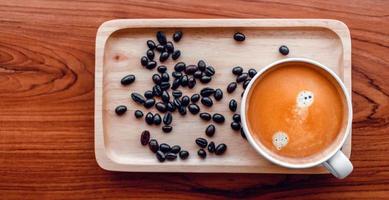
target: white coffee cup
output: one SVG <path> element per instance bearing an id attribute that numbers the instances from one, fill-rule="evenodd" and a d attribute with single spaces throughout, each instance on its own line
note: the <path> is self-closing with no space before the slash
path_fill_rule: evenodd
<path id="1" fill-rule="evenodd" d="M 298 169 L 308 168 L 320 165 L 322 165 L 337 178 L 342 179 L 349 175 L 353 171 L 353 166 L 349 159 L 344 154 L 341 150 L 341 148 L 349 135 L 352 124 L 352 105 L 350 96 L 347 91 L 345 86 L 341 80 L 332 70 L 316 61 L 304 58 L 289 58 L 287 59 L 279 60 L 261 69 L 252 79 L 246 89 L 243 96 L 241 106 L 241 112 L 242 126 L 249 142 L 254 149 L 269 161 L 276 164 L 287 168 Z M 246 117 L 246 113 L 249 112 L 248 107 L 248 96 L 257 79 L 259 78 L 267 71 L 288 62 L 300 62 L 310 64 L 310 66 L 319 68 L 325 73 L 333 77 L 343 93 L 345 102 L 346 109 L 345 110 L 347 118 L 346 124 L 341 133 L 339 133 L 342 139 L 335 140 L 336 144 L 331 149 L 324 152 L 322 154 L 319 158 L 308 162 L 305 161 L 301 163 L 295 162 L 291 163 L 277 157 L 278 156 L 271 155 L 270 151 L 258 140 L 253 137 L 248 127 L 248 123 Z"/>

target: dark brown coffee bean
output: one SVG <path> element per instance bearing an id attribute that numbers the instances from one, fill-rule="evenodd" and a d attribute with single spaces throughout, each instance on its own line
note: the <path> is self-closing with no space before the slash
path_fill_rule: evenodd
<path id="1" fill-rule="evenodd" d="M 153 88 L 153 94 L 154 96 L 158 96 L 158 97 L 162 95 L 162 90 L 160 86 L 161 85 L 155 85 Z"/>
<path id="2" fill-rule="evenodd" d="M 181 106 L 181 101 L 177 98 L 176 97 L 173 101 L 173 102 L 176 107 L 176 108 L 180 108 Z"/>
<path id="3" fill-rule="evenodd" d="M 166 144 L 167 143 L 162 143 L 161 145 L 160 143 L 159 150 L 165 153 L 172 151 L 171 150 L 171 149 L 170 145 Z"/>
<path id="4" fill-rule="evenodd" d="M 149 49 L 154 50 L 156 47 L 155 43 L 153 42 L 155 41 L 149 40 L 148 39 L 146 43 Z"/>
<path id="5" fill-rule="evenodd" d="M 232 99 L 231 99 L 229 103 L 229 109 L 233 112 L 235 112 L 237 109 L 237 104 L 236 100 Z"/>
<path id="6" fill-rule="evenodd" d="M 179 63 L 175 64 L 174 69 L 175 71 L 180 72 L 184 71 L 186 67 L 186 64 L 183 62 L 177 62 Z"/>
<path id="7" fill-rule="evenodd" d="M 153 118 L 153 123 L 156 125 L 160 125 L 162 121 L 161 116 L 157 113 L 156 113 Z"/>
<path id="8" fill-rule="evenodd" d="M 246 139 L 247 141 L 247 138 L 245 133 L 242 127 L 241 130 L 241 134 L 242 138 Z"/>
<path id="9" fill-rule="evenodd" d="M 212 120 L 210 119 L 212 118 L 211 114 L 207 113 L 203 112 L 205 113 L 200 113 L 200 118 L 206 121 Z"/>
<path id="10" fill-rule="evenodd" d="M 196 83 L 196 81 L 194 77 L 192 76 L 188 78 L 188 88 L 191 89 L 195 87 Z"/>
<path id="11" fill-rule="evenodd" d="M 149 141 L 149 148 L 152 152 L 156 153 L 159 149 L 159 145 L 157 141 L 158 140 L 152 139 Z"/>
<path id="12" fill-rule="evenodd" d="M 161 81 L 164 82 L 169 82 L 169 78 L 170 78 L 169 74 L 166 72 L 164 73 L 162 73 L 161 77 Z"/>
<path id="13" fill-rule="evenodd" d="M 172 76 L 175 78 L 179 78 L 183 76 L 184 75 L 180 72 L 174 71 L 173 73 L 172 71 Z"/>
<path id="14" fill-rule="evenodd" d="M 176 31 L 173 35 L 173 37 L 172 37 L 175 42 L 179 42 L 181 39 L 183 35 L 184 34 L 180 31 Z"/>
<path id="15" fill-rule="evenodd" d="M 178 156 L 174 153 L 168 153 L 165 155 L 166 159 L 167 160 L 171 161 L 176 159 L 177 157 Z"/>
<path id="16" fill-rule="evenodd" d="M 241 94 L 241 96 L 242 98 L 244 94 L 244 90 Z"/>
<path id="17" fill-rule="evenodd" d="M 227 145 L 223 143 L 222 143 L 218 145 L 217 145 L 215 150 L 215 154 L 217 155 L 221 155 L 224 154 L 227 149 Z"/>
<path id="18" fill-rule="evenodd" d="M 237 83 L 240 83 L 244 81 L 248 78 L 248 74 L 247 73 L 243 73 L 237 77 L 236 80 Z"/>
<path id="19" fill-rule="evenodd" d="M 162 74 L 163 72 L 164 74 L 167 70 L 167 67 L 163 65 L 159 65 L 161 66 L 158 66 L 157 71 Z"/>
<path id="20" fill-rule="evenodd" d="M 232 129 L 237 131 L 241 129 L 241 127 L 239 123 L 237 122 L 231 122 L 231 125 L 230 125 Z"/>
<path id="21" fill-rule="evenodd" d="M 289 48 L 287 46 L 283 45 L 281 47 L 280 45 L 279 52 L 283 55 L 288 55 L 289 53 Z"/>
<path id="22" fill-rule="evenodd" d="M 186 160 L 189 156 L 189 152 L 184 150 L 182 150 L 181 152 L 180 150 L 179 156 L 182 160 Z"/>
<path id="23" fill-rule="evenodd" d="M 232 118 L 234 122 L 236 122 L 240 123 L 241 122 L 241 118 L 239 114 L 234 114 Z"/>
<path id="24" fill-rule="evenodd" d="M 153 123 L 153 117 L 154 117 L 152 113 L 150 112 L 148 112 L 145 117 L 145 120 L 148 125 L 152 125 Z"/>
<path id="25" fill-rule="evenodd" d="M 193 75 L 193 77 L 198 79 L 202 77 L 203 76 L 203 72 L 199 71 L 196 71 Z"/>
<path id="26" fill-rule="evenodd" d="M 237 87 L 237 83 L 235 82 L 231 82 L 227 87 L 227 92 L 230 93 L 234 92 Z"/>
<path id="27" fill-rule="evenodd" d="M 148 59 L 153 60 L 155 55 L 153 50 L 150 49 L 146 51 L 146 56 L 147 54 Z"/>
<path id="28" fill-rule="evenodd" d="M 167 42 L 167 45 L 166 43 L 165 47 L 168 53 L 173 53 L 174 51 L 174 46 L 172 42 Z"/>
<path id="29" fill-rule="evenodd" d="M 207 97 L 202 97 L 201 99 L 201 103 L 206 106 L 209 107 L 211 107 L 213 104 L 213 102 L 211 98 Z"/>
<path id="30" fill-rule="evenodd" d="M 174 80 L 172 84 L 171 89 L 175 90 L 176 89 L 181 85 L 181 80 L 182 79 L 178 78 Z"/>
<path id="31" fill-rule="evenodd" d="M 144 104 L 144 107 L 147 108 L 152 108 L 150 107 L 154 106 L 155 102 L 156 101 L 152 98 L 148 99 L 147 98 Z"/>
<path id="32" fill-rule="evenodd" d="M 185 70 L 185 73 L 189 75 L 191 75 L 195 73 L 198 69 L 198 66 L 194 65 L 188 65 Z"/>
<path id="33" fill-rule="evenodd" d="M 194 103 L 198 102 L 200 99 L 200 95 L 198 94 L 193 94 L 191 97 L 191 102 Z"/>
<path id="34" fill-rule="evenodd" d="M 161 82 L 160 86 L 161 90 L 163 90 L 164 91 L 169 89 L 170 87 L 170 83 L 168 82 Z"/>
<path id="35" fill-rule="evenodd" d="M 215 92 L 215 90 L 214 89 L 209 87 L 207 87 L 203 88 L 200 92 L 200 95 L 203 97 L 208 97 L 214 94 Z"/>
<path id="36" fill-rule="evenodd" d="M 155 61 L 149 61 L 146 66 L 147 69 L 151 69 L 150 70 L 155 68 L 157 64 Z"/>
<path id="37" fill-rule="evenodd" d="M 237 32 L 236 32 L 233 37 L 235 40 L 241 42 L 245 40 L 245 35 L 243 33 Z"/>
<path id="38" fill-rule="evenodd" d="M 233 68 L 232 71 L 233 74 L 239 76 L 237 75 L 241 75 L 243 72 L 243 68 L 239 66 L 237 66 Z"/>
<path id="39" fill-rule="evenodd" d="M 207 155 L 205 150 L 203 149 L 199 149 L 197 153 L 200 158 L 205 159 Z"/>
<path id="40" fill-rule="evenodd" d="M 204 138 L 200 138 L 202 137 L 198 138 L 195 140 L 195 142 L 198 146 L 202 148 L 206 148 L 207 144 L 208 146 L 208 141 Z"/>
<path id="41" fill-rule="evenodd" d="M 214 122 L 215 121 L 217 123 L 224 123 L 225 119 L 224 116 L 218 113 L 214 113 L 216 114 L 213 114 L 212 118 Z"/>
<path id="42" fill-rule="evenodd" d="M 207 68 L 206 66 L 205 74 L 208 76 L 213 76 L 215 74 L 215 70 L 212 66 L 208 66 Z"/>
<path id="43" fill-rule="evenodd" d="M 186 95 L 182 97 L 181 100 L 181 105 L 184 106 L 188 106 L 190 102 L 190 98 Z"/>
<path id="44" fill-rule="evenodd" d="M 164 113 L 163 122 L 165 125 L 170 125 L 172 122 L 172 118 L 173 120 L 172 114 L 169 112 L 168 111 L 165 115 Z"/>
<path id="45" fill-rule="evenodd" d="M 166 158 L 165 159 L 165 154 L 161 151 L 157 151 L 156 156 L 159 161 L 160 162 L 164 162 Z"/>
<path id="46" fill-rule="evenodd" d="M 179 50 L 177 50 L 172 53 L 172 58 L 173 60 L 177 60 L 180 56 L 181 55 L 181 51 Z"/>
<path id="47" fill-rule="evenodd" d="M 158 74 L 153 74 L 152 79 L 155 84 L 159 85 L 160 84 L 162 80 L 161 81 L 161 76 Z"/>
<path id="48" fill-rule="evenodd" d="M 167 52 L 163 52 L 160 54 L 159 61 L 162 62 L 166 61 L 169 57 L 170 54 Z"/>
<path id="49" fill-rule="evenodd" d="M 208 137 L 213 137 L 215 133 L 216 129 L 214 125 L 212 124 L 211 124 L 206 128 L 205 133 Z"/>
<path id="50" fill-rule="evenodd" d="M 169 152 L 176 154 L 180 152 L 181 151 L 181 147 L 179 145 L 175 145 L 171 147 L 171 151 Z"/>
<path id="51" fill-rule="evenodd" d="M 185 75 L 180 78 L 181 83 L 181 87 L 182 86 L 184 87 L 188 85 L 188 77 L 189 76 Z"/>
<path id="52" fill-rule="evenodd" d="M 169 125 L 166 125 L 162 127 L 162 131 L 165 133 L 170 133 L 172 131 L 173 127 Z"/>
<path id="53" fill-rule="evenodd" d="M 208 145 L 208 147 L 207 148 L 209 153 L 214 153 L 215 151 L 215 144 L 212 140 Z"/>
<path id="54" fill-rule="evenodd" d="M 128 85 L 134 82 L 135 80 L 135 75 L 129 74 L 131 75 L 128 75 L 122 78 L 121 80 L 121 84 L 124 85 Z"/>
<path id="55" fill-rule="evenodd" d="M 195 115 L 196 114 L 200 112 L 200 109 L 198 105 L 194 104 L 190 104 L 188 107 L 188 109 L 191 113 Z"/>
<path id="56" fill-rule="evenodd" d="M 144 117 L 143 116 L 143 112 L 139 110 L 137 110 L 134 112 L 134 116 L 139 119 L 140 118 Z"/>
<path id="57" fill-rule="evenodd" d="M 170 95 L 169 94 L 165 89 L 162 93 L 161 98 L 164 103 L 168 103 L 170 100 Z"/>
<path id="58" fill-rule="evenodd" d="M 131 94 L 131 98 L 134 99 L 132 100 L 139 104 L 143 104 L 145 103 L 145 99 L 141 94 L 134 92 Z"/>
<path id="59" fill-rule="evenodd" d="M 120 116 L 121 115 L 122 115 L 127 111 L 127 107 L 123 105 L 120 105 L 115 108 L 115 113 Z"/>
<path id="60" fill-rule="evenodd" d="M 243 85 L 243 89 L 246 89 L 249 84 L 251 80 L 252 79 L 248 79 L 244 81 Z"/>
<path id="61" fill-rule="evenodd" d="M 248 74 L 250 78 L 253 78 L 257 73 L 258 72 L 254 69 L 252 68 L 248 70 Z"/>
<path id="62" fill-rule="evenodd" d="M 176 110 L 176 106 L 171 102 L 169 102 L 166 104 L 167 110 L 167 111 L 172 112 L 174 112 Z"/>
<path id="63" fill-rule="evenodd" d="M 152 91 L 151 90 L 147 90 L 146 92 L 145 90 L 144 97 L 148 99 L 150 98 L 153 98 L 154 96 Z"/>
<path id="64" fill-rule="evenodd" d="M 163 52 L 167 50 L 166 49 L 163 45 L 159 44 L 156 46 L 156 50 L 159 52 Z"/>
<path id="65" fill-rule="evenodd" d="M 163 45 L 166 45 L 167 41 L 165 33 L 161 31 L 159 31 L 156 33 L 156 37 L 159 43 Z"/>
<path id="66" fill-rule="evenodd" d="M 182 106 L 178 108 L 179 113 L 183 116 L 186 115 L 187 111 L 186 112 L 186 107 Z"/>
<path id="67" fill-rule="evenodd" d="M 220 101 L 223 97 L 223 93 L 221 89 L 216 89 L 214 95 L 215 100 Z"/>
<path id="68" fill-rule="evenodd" d="M 147 145 L 149 143 L 150 137 L 150 132 L 148 130 L 144 130 L 141 134 L 140 141 L 143 146 Z"/>
<path id="69" fill-rule="evenodd" d="M 180 98 L 182 96 L 182 92 L 179 90 L 176 90 L 172 91 L 172 94 L 174 98 Z"/>
<path id="70" fill-rule="evenodd" d="M 167 111 L 166 105 L 164 103 L 160 102 L 159 102 L 155 104 L 155 106 L 158 111 L 163 113 Z"/>
<path id="71" fill-rule="evenodd" d="M 205 83 L 209 83 L 212 79 L 210 76 L 204 75 L 200 78 L 200 82 Z"/>
<path id="72" fill-rule="evenodd" d="M 141 60 L 140 61 L 142 66 L 146 66 L 147 65 L 149 61 L 147 57 L 145 56 L 141 57 Z"/>
<path id="73" fill-rule="evenodd" d="M 202 60 L 198 61 L 198 64 L 197 65 L 199 70 L 201 71 L 205 71 L 206 69 L 206 63 Z"/>

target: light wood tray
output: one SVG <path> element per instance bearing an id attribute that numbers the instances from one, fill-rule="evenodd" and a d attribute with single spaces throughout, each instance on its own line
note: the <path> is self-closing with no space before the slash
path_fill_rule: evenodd
<path id="1" fill-rule="evenodd" d="M 279 59 L 290 57 L 301 57 L 313 59 L 329 67 L 337 73 L 343 81 L 351 94 L 351 47 L 350 34 L 346 25 L 339 21 L 318 19 L 161 19 L 110 20 L 101 25 L 97 32 L 96 43 L 95 100 L 95 153 L 98 164 L 105 170 L 120 171 L 167 172 L 224 172 L 247 173 L 326 173 L 323 167 L 318 167 L 300 170 L 291 170 L 271 164 L 254 151 L 247 141 L 240 137 L 240 133 L 231 130 L 230 125 L 232 113 L 228 110 L 228 103 L 231 97 L 239 101 L 242 90 L 241 85 L 231 96 L 225 92 L 227 84 L 236 78 L 231 74 L 232 67 L 239 65 L 247 69 L 252 68 L 259 69 Z M 205 137 L 204 130 L 209 123 L 200 120 L 199 116 L 188 113 L 185 117 L 181 117 L 176 111 L 173 116 L 173 132 L 166 134 L 162 133 L 161 126 L 149 126 L 142 120 L 135 119 L 133 111 L 139 109 L 148 112 L 143 107 L 135 104 L 129 97 L 130 93 L 135 91 L 141 94 L 152 87 L 151 75 L 157 71 L 150 71 L 140 66 L 140 57 L 144 55 L 147 49 L 146 42 L 149 38 L 155 41 L 155 33 L 159 30 L 165 31 L 170 41 L 173 31 L 182 30 L 184 35 L 180 43 L 175 43 L 175 47 L 183 52 L 181 57 L 174 62 L 170 59 L 164 63 L 171 73 L 175 62 L 182 61 L 188 64 L 196 64 L 201 58 L 216 69 L 216 74 L 209 86 L 223 89 L 225 95 L 221 102 L 216 102 L 212 108 L 208 109 L 200 105 L 202 111 L 219 112 L 226 116 L 226 121 L 224 125 L 216 125 L 217 131 L 215 135 L 211 140 L 217 143 L 225 142 L 229 147 L 225 155 L 221 156 L 210 155 L 204 160 L 198 158 L 197 153 L 198 148 L 194 142 L 197 137 Z M 184 161 L 179 159 L 172 162 L 159 163 L 152 152 L 147 147 L 141 146 L 139 140 L 141 132 L 146 129 L 150 130 L 152 137 L 157 139 L 159 143 L 178 144 L 191 153 L 190 158 Z M 127 87 L 120 86 L 120 79 L 127 74 L 136 74 L 136 81 L 131 85 Z M 123 116 L 119 117 L 114 114 L 115 107 L 121 104 L 127 105 L 129 111 Z M 247 36 L 246 41 L 239 43 L 235 42 L 232 37 L 236 31 L 242 32 Z M 290 48 L 289 56 L 283 56 L 278 53 L 279 46 L 285 44 Z M 206 86 L 198 82 L 193 90 L 179 88 L 185 93 L 191 94 Z M 343 148 L 346 155 L 350 156 L 351 148 L 351 134 Z M 151 111 L 155 112 L 154 107 Z"/>

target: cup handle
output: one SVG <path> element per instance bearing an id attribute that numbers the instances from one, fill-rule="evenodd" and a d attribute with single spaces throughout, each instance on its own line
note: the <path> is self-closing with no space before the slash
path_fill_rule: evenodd
<path id="1" fill-rule="evenodd" d="M 339 150 L 335 155 L 330 158 L 330 159 L 323 163 L 324 167 L 326 167 L 328 171 L 332 173 L 333 175 L 339 179 L 342 179 L 348 176 L 353 170 L 353 166 L 349 159 L 345 156 L 343 152 Z"/>

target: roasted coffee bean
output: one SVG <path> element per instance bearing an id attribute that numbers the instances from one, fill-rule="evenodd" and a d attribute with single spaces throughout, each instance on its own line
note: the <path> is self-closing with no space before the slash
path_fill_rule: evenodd
<path id="1" fill-rule="evenodd" d="M 205 133 L 208 137 L 210 137 L 214 136 L 216 129 L 214 125 L 212 124 L 211 124 L 206 128 Z"/>
<path id="2" fill-rule="evenodd" d="M 146 92 L 145 90 L 144 97 L 148 99 L 150 98 L 153 98 L 154 96 L 152 91 L 151 90 L 147 90 Z"/>
<path id="3" fill-rule="evenodd" d="M 237 77 L 236 80 L 237 83 L 240 83 L 244 81 L 248 78 L 248 74 L 247 73 L 243 73 Z"/>
<path id="4" fill-rule="evenodd" d="M 174 69 L 175 71 L 180 72 L 184 71 L 186 67 L 186 64 L 183 62 L 177 62 L 179 63 L 175 64 Z"/>
<path id="5" fill-rule="evenodd" d="M 161 102 L 159 102 L 155 104 L 155 106 L 158 111 L 163 113 L 167 111 L 167 108 L 165 104 Z"/>
<path id="6" fill-rule="evenodd" d="M 207 68 L 206 66 L 205 74 L 208 76 L 213 76 L 215 74 L 215 70 L 212 66 L 208 66 Z"/>
<path id="7" fill-rule="evenodd" d="M 211 107 L 213 104 L 213 102 L 211 98 L 207 97 L 202 97 L 201 99 L 201 103 L 206 106 L 209 107 Z"/>
<path id="8" fill-rule="evenodd" d="M 139 119 L 140 118 L 144 117 L 143 116 L 143 112 L 139 110 L 137 110 L 134 112 L 134 116 Z"/>
<path id="9" fill-rule="evenodd" d="M 161 98 L 164 103 L 168 103 L 170 100 L 170 95 L 169 94 L 165 89 L 162 93 Z"/>
<path id="10" fill-rule="evenodd" d="M 147 145 L 149 143 L 150 137 L 150 132 L 148 130 L 144 130 L 141 134 L 140 141 L 143 146 Z"/>
<path id="11" fill-rule="evenodd" d="M 165 115 L 164 113 L 163 122 L 165 125 L 170 125 L 172 122 L 172 118 L 173 120 L 172 114 L 169 112 L 168 111 Z"/>
<path id="12" fill-rule="evenodd" d="M 159 52 L 164 52 L 166 49 L 163 45 L 159 44 L 156 46 L 156 50 Z"/>
<path id="13" fill-rule="evenodd" d="M 236 122 L 240 123 L 241 122 L 241 118 L 239 114 L 234 114 L 232 118 L 234 122 Z"/>
<path id="14" fill-rule="evenodd" d="M 191 89 L 195 87 L 196 83 L 196 81 L 194 77 L 192 76 L 188 78 L 188 88 Z"/>
<path id="15" fill-rule="evenodd" d="M 156 156 L 159 161 L 160 162 L 164 162 L 166 158 L 165 159 L 165 154 L 161 151 L 157 151 Z"/>
<path id="16" fill-rule="evenodd" d="M 174 46 L 172 42 L 167 42 L 167 45 L 166 43 L 165 47 L 168 53 L 173 53 L 174 51 Z"/>
<path id="17" fill-rule="evenodd" d="M 248 74 L 250 78 L 253 78 L 257 73 L 257 71 L 256 70 L 251 68 L 251 69 L 248 70 Z"/>
<path id="18" fill-rule="evenodd" d="M 162 127 L 162 131 L 165 133 L 170 133 L 172 130 L 173 129 L 172 126 L 168 125 L 166 125 Z"/>
<path id="19" fill-rule="evenodd" d="M 154 117 L 152 113 L 150 112 L 148 112 L 145 117 L 145 119 L 146 123 L 150 125 L 153 124 L 153 117 Z"/>
<path id="20" fill-rule="evenodd" d="M 128 75 L 122 78 L 121 80 L 121 84 L 124 85 L 128 85 L 134 82 L 135 80 L 135 75 L 129 74 L 131 75 Z"/>
<path id="21" fill-rule="evenodd" d="M 150 49 L 146 51 L 146 56 L 147 54 L 148 59 L 153 60 L 155 55 L 153 50 Z"/>
<path id="22" fill-rule="evenodd" d="M 206 121 L 212 120 L 210 119 L 212 118 L 211 114 L 207 113 L 203 112 L 205 113 L 200 113 L 200 118 Z"/>
<path id="23" fill-rule="evenodd" d="M 217 155 L 221 155 L 224 154 L 227 149 L 227 145 L 223 143 L 222 143 L 218 145 L 217 145 L 215 150 L 215 154 Z"/>
<path id="24" fill-rule="evenodd" d="M 235 112 L 237 108 L 237 104 L 236 100 L 232 99 L 231 99 L 229 103 L 229 109 L 233 112 Z"/>
<path id="25" fill-rule="evenodd" d="M 143 104 L 145 103 L 145 99 L 141 94 L 134 92 L 131 94 L 131 97 L 136 103 Z"/>
<path id="26" fill-rule="evenodd" d="M 205 71 L 206 69 L 206 63 L 202 60 L 198 61 L 198 64 L 197 65 L 199 70 L 201 71 Z"/>
<path id="27" fill-rule="evenodd" d="M 166 72 L 164 73 L 162 73 L 161 76 L 161 81 L 164 82 L 169 82 L 170 77 L 168 73 Z"/>
<path id="28" fill-rule="evenodd" d="M 237 122 L 231 122 L 231 125 L 230 125 L 233 130 L 240 130 L 241 129 L 241 125 Z"/>
<path id="29" fill-rule="evenodd" d="M 181 83 L 181 87 L 182 86 L 184 87 L 188 85 L 188 77 L 189 76 L 185 75 L 180 78 Z"/>
<path id="30" fill-rule="evenodd" d="M 241 94 L 241 96 L 242 98 L 244 94 L 244 90 Z"/>
<path id="31" fill-rule="evenodd" d="M 154 107 L 155 101 L 153 98 L 149 98 L 151 99 L 146 99 L 144 105 L 145 108 L 151 108 L 153 105 Z"/>
<path id="32" fill-rule="evenodd" d="M 243 33 L 237 32 L 236 32 L 233 37 L 235 40 L 241 42 L 245 40 L 245 35 Z"/>
<path id="33" fill-rule="evenodd" d="M 182 115 L 186 115 L 187 111 L 186 112 L 186 107 L 182 106 L 178 108 L 179 113 Z"/>
<path id="34" fill-rule="evenodd" d="M 184 106 L 188 106 L 190 102 L 190 100 L 189 96 L 186 95 L 182 97 L 181 100 L 181 105 Z"/>
<path id="35" fill-rule="evenodd" d="M 171 86 L 169 82 L 161 82 L 160 87 L 162 91 L 168 90 L 170 87 Z"/>
<path id="36" fill-rule="evenodd" d="M 142 66 L 146 66 L 147 65 L 149 61 L 147 57 L 145 56 L 141 57 L 141 60 L 140 61 Z"/>
<path id="37" fill-rule="evenodd" d="M 189 156 L 189 152 L 184 150 L 182 150 L 181 152 L 180 150 L 179 156 L 182 160 L 186 160 Z"/>
<path id="38" fill-rule="evenodd" d="M 249 84 L 251 80 L 252 79 L 248 79 L 244 81 L 243 85 L 243 89 L 246 89 Z"/>
<path id="39" fill-rule="evenodd" d="M 203 72 L 201 71 L 196 71 L 193 75 L 193 77 L 198 79 L 202 77 L 203 76 Z"/>
<path id="40" fill-rule="evenodd" d="M 159 61 L 162 62 L 166 61 L 169 57 L 170 54 L 167 52 L 163 52 L 160 54 Z"/>
<path id="41" fill-rule="evenodd" d="M 160 86 L 161 85 L 156 85 L 154 86 L 153 87 L 153 95 L 156 96 L 161 96 L 162 94 L 162 90 Z"/>
<path id="42" fill-rule="evenodd" d="M 204 138 L 200 138 L 202 137 L 198 138 L 195 140 L 195 142 L 198 146 L 202 148 L 206 148 L 207 144 L 208 146 L 208 141 Z"/>
<path id="43" fill-rule="evenodd" d="M 196 114 L 199 113 L 200 109 L 198 105 L 194 104 L 190 104 L 188 107 L 188 109 L 192 114 Z"/>
<path id="44" fill-rule="evenodd" d="M 188 65 L 185 70 L 185 73 L 191 75 L 195 73 L 198 69 L 198 66 L 196 65 Z"/>
<path id="45" fill-rule="evenodd" d="M 239 66 L 237 66 L 233 68 L 232 71 L 233 74 L 238 76 L 242 74 L 243 72 L 243 68 Z"/>
<path id="46" fill-rule="evenodd" d="M 215 93 L 215 90 L 214 89 L 209 87 L 207 87 L 203 88 L 200 92 L 200 95 L 203 97 L 208 97 Z"/>
<path id="47" fill-rule="evenodd" d="M 165 153 L 172 151 L 171 150 L 171 149 L 170 145 L 166 144 L 167 143 L 162 143 L 161 145 L 160 143 L 159 150 Z"/>
<path id="48" fill-rule="evenodd" d="M 210 76 L 204 75 L 200 78 L 200 82 L 205 83 L 209 83 L 212 79 Z"/>
<path id="49" fill-rule="evenodd" d="M 199 149 L 197 153 L 200 158 L 205 159 L 207 155 L 205 150 L 203 149 Z"/>
<path id="50" fill-rule="evenodd" d="M 127 107 L 123 105 L 120 105 L 115 108 L 115 113 L 120 116 L 121 115 L 122 115 L 127 111 Z"/>
<path id="51" fill-rule="evenodd" d="M 231 82 L 227 87 L 227 92 L 230 93 L 234 92 L 237 87 L 237 83 L 235 82 Z"/>
<path id="52" fill-rule="evenodd" d="M 208 145 L 207 148 L 209 153 L 214 153 L 215 151 L 215 144 L 212 140 Z"/>
<path id="53" fill-rule="evenodd" d="M 216 114 L 213 114 L 212 118 L 214 122 L 219 123 L 224 123 L 225 119 L 224 116 L 218 113 L 214 113 Z"/>
<path id="54" fill-rule="evenodd" d="M 179 90 L 176 90 L 172 91 L 172 94 L 174 98 L 180 98 L 182 96 L 182 92 Z"/>
<path id="55" fill-rule="evenodd" d="M 172 58 L 173 60 L 177 60 L 180 56 L 181 55 L 181 51 L 179 50 L 177 50 L 172 53 Z"/>
<path id="56" fill-rule="evenodd" d="M 152 152 L 156 153 L 159 149 L 159 145 L 157 141 L 158 140 L 152 139 L 149 141 L 149 148 Z"/>
<path id="57" fill-rule="evenodd" d="M 162 80 L 161 81 L 161 76 L 158 74 L 153 74 L 152 79 L 155 84 L 159 85 L 160 84 Z"/>
<path id="58" fill-rule="evenodd" d="M 156 47 L 155 43 L 153 42 L 155 41 L 149 40 L 148 39 L 146 43 L 149 49 L 154 50 Z"/>
<path id="59" fill-rule="evenodd" d="M 167 70 L 167 67 L 163 65 L 159 65 L 161 66 L 158 66 L 157 71 L 162 74 L 163 72 L 164 74 Z"/>
<path id="60" fill-rule="evenodd" d="M 283 45 L 279 47 L 279 52 L 283 55 L 288 55 L 289 53 L 289 48 L 287 46 Z"/>
<path id="61" fill-rule="evenodd" d="M 172 112 L 174 112 L 176 108 L 176 107 L 172 102 L 168 102 L 166 105 L 167 109 L 167 111 Z"/>
<path id="62" fill-rule="evenodd" d="M 176 31 L 173 35 L 172 37 L 175 42 L 179 42 L 181 39 L 183 35 L 184 34 L 180 31 Z"/>
<path id="63" fill-rule="evenodd" d="M 180 108 L 181 106 L 181 101 L 177 98 L 176 97 L 173 101 L 173 102 L 176 107 L 176 108 Z"/>
<path id="64" fill-rule="evenodd" d="M 176 89 L 181 85 L 181 80 L 182 79 L 178 78 L 174 80 L 172 84 L 171 89 L 175 90 Z"/>
<path id="65" fill-rule="evenodd" d="M 156 33 L 156 37 L 159 43 L 163 45 L 166 45 L 167 41 L 165 33 L 161 31 L 159 31 Z"/>
<path id="66" fill-rule="evenodd" d="M 160 125 L 162 121 L 161 116 L 157 113 L 156 113 L 153 118 L 153 123 L 156 125 Z"/>
<path id="67" fill-rule="evenodd" d="M 151 69 L 150 70 L 155 68 L 157 64 L 155 61 L 149 61 L 146 66 L 147 69 Z"/>
<path id="68" fill-rule="evenodd" d="M 215 100 L 219 101 L 220 100 L 223 98 L 223 93 L 221 89 L 216 89 L 214 95 Z"/>
<path id="69" fill-rule="evenodd" d="M 245 133 L 242 127 L 241 130 L 241 134 L 242 138 L 246 139 L 247 141 L 247 138 Z"/>
<path id="70" fill-rule="evenodd" d="M 173 73 L 172 71 L 172 76 L 175 78 L 179 78 L 183 76 L 184 75 L 180 72 L 178 72 L 174 71 Z"/>
<path id="71" fill-rule="evenodd" d="M 200 95 L 198 94 L 193 94 L 191 97 L 191 102 L 194 103 L 198 102 L 200 99 Z"/>
<path id="72" fill-rule="evenodd" d="M 173 153 L 167 153 L 165 156 L 166 160 L 167 160 L 171 161 L 176 159 L 177 157 L 177 155 Z"/>
<path id="73" fill-rule="evenodd" d="M 175 145 L 171 147 L 171 151 L 169 152 L 176 154 L 180 152 L 181 151 L 181 147 L 179 145 Z"/>

